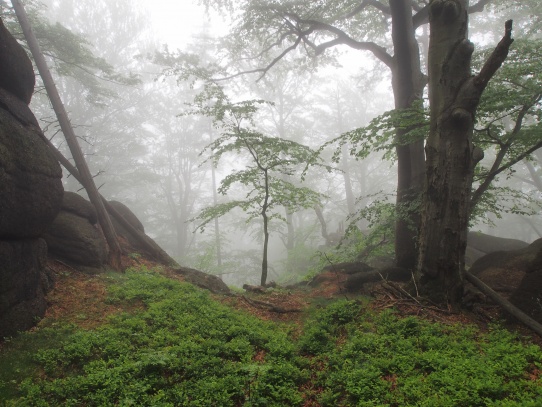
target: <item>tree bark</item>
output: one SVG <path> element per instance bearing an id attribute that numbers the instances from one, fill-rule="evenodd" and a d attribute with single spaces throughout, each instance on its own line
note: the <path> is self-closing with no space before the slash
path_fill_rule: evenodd
<path id="1" fill-rule="evenodd" d="M 433 0 L 430 5 L 429 15 L 430 27 L 429 70 L 429 98 L 431 110 L 430 131 L 426 146 L 426 180 L 423 202 L 417 273 L 421 293 L 440 303 L 446 303 L 455 308 L 459 305 L 463 291 L 463 277 L 473 172 L 479 155 L 472 143 L 472 139 L 476 110 L 485 86 L 505 59 L 511 42 L 511 21 L 507 22 L 505 36 L 477 76 L 471 76 L 471 57 L 474 50 L 473 44 L 467 39 L 468 21 L 468 0 Z"/>
<path id="2" fill-rule="evenodd" d="M 19 0 L 11 0 L 20 24 L 45 86 L 48 95 L 59 122 L 61 128 L 81 176 L 81 182 L 86 190 L 91 202 L 95 207 L 98 215 L 98 219 L 109 247 L 109 265 L 116 270 L 121 270 L 121 249 L 113 226 L 104 206 L 100 195 L 94 183 L 93 179 L 82 152 L 55 84 L 46 62 L 33 31 L 22 4 Z"/>
<path id="3" fill-rule="evenodd" d="M 414 204 L 419 198 L 422 191 L 424 175 L 424 161 L 423 140 L 413 141 L 404 140 L 408 129 L 397 128 L 396 133 L 398 172 L 397 197 L 397 204 L 398 218 L 396 222 L 395 251 L 397 266 L 411 270 L 415 268 L 417 252 L 416 247 L 417 231 L 420 220 L 418 211 Z M 413 26 L 411 3 L 403 0 L 390 0 L 390 8 L 392 20 L 392 39 L 394 47 L 394 52 L 392 72 L 392 84 L 396 109 L 406 109 L 411 107 L 417 102 L 421 102 L 424 85 L 423 76 L 421 72 L 419 46 L 415 36 L 415 30 Z"/>

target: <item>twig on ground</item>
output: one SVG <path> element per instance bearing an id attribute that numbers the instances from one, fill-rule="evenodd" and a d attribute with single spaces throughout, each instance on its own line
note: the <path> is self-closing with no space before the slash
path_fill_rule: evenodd
<path id="1" fill-rule="evenodd" d="M 241 296 L 248 304 L 256 308 L 264 309 L 272 312 L 281 313 L 286 313 L 301 312 L 301 309 L 290 308 L 286 308 L 280 307 L 270 303 L 258 300 L 251 299 L 245 296 Z"/>

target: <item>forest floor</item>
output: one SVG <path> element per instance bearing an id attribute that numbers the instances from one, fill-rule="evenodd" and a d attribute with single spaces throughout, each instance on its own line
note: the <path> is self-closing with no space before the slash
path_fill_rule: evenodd
<path id="1" fill-rule="evenodd" d="M 490 402 L 503 402 L 507 405 L 531 405 L 542 396 L 542 340 L 524 327 L 505 318 L 496 306 L 490 303 L 476 304 L 471 311 L 452 312 L 412 297 L 401 284 L 386 281 L 365 285 L 363 293 L 345 293 L 342 288 L 347 276 L 337 272 L 322 272 L 313 283 L 271 288 L 258 292 L 233 289 L 230 295 L 209 294 L 186 284 L 177 284 L 184 279 L 172 269 L 137 256 L 123 258 L 126 273 L 108 271 L 97 274 L 82 273 L 61 262 L 50 260 L 49 265 L 56 279 L 54 289 L 47 294 L 48 307 L 46 315 L 33 331 L 0 343 L 0 406 L 31 405 L 55 406 L 62 405 L 159 405 L 219 406 L 265 405 L 310 407 L 368 405 L 413 406 L 426 399 L 426 405 L 486 405 Z"/>
<path id="2" fill-rule="evenodd" d="M 337 299 L 362 299 L 368 302 L 371 309 L 379 311 L 393 308 L 400 316 L 418 316 L 428 321 L 451 325 L 463 324 L 476 326 L 484 332 L 492 324 L 498 322 L 510 330 L 516 332 L 522 336 L 529 336 L 533 342 L 542 347 L 542 338 L 520 323 L 504 313 L 499 306 L 491 302 L 477 303 L 472 310 L 463 310 L 456 312 L 431 304 L 423 303 L 409 294 L 402 283 L 390 282 L 368 283 L 361 294 L 345 293 L 341 286 L 347 276 L 343 273 L 326 271 L 321 273 L 318 286 L 311 286 L 307 283 L 294 286 L 271 288 L 262 293 L 233 291 L 231 296 L 213 295 L 215 299 L 235 309 L 245 311 L 263 320 L 296 324 L 301 327 L 309 309 L 322 307 Z M 61 320 L 65 322 L 74 323 L 84 329 L 91 329 L 104 323 L 111 314 L 128 311 L 107 302 L 107 282 L 101 274 L 95 275 L 82 273 L 60 262 L 50 259 L 49 264 L 56 277 L 55 288 L 47 295 L 48 307 L 45 320 Z M 143 258 L 133 259 L 125 256 L 123 263 L 129 266 L 144 266 L 151 270 L 156 270 L 166 277 L 183 281 L 183 277 L 176 273 L 170 268 Z"/>

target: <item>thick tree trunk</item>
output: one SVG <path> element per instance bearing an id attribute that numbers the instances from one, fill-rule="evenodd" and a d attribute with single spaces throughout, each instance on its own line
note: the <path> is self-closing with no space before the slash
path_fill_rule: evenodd
<path id="1" fill-rule="evenodd" d="M 467 38 L 468 20 L 468 0 L 434 0 L 430 7 L 429 96 L 431 111 L 430 132 L 426 147 L 426 181 L 422 211 L 417 276 L 420 282 L 421 293 L 441 303 L 447 303 L 453 307 L 458 305 L 462 297 L 464 264 L 473 172 L 479 153 L 472 143 L 475 114 L 482 93 L 489 80 L 506 57 L 511 41 L 511 21 L 507 26 L 506 35 L 480 73 L 474 78 L 471 74 L 471 58 L 474 47 Z"/>
<path id="2" fill-rule="evenodd" d="M 104 206 L 100 195 L 94 183 L 93 179 L 82 152 L 55 84 L 39 45 L 33 32 L 22 3 L 18 0 L 11 0 L 20 24 L 45 86 L 48 95 L 77 167 L 81 175 L 81 181 L 88 195 L 91 202 L 96 208 L 98 219 L 109 247 L 109 265 L 115 269 L 121 270 L 121 249 L 113 226 Z"/>
<path id="3" fill-rule="evenodd" d="M 397 129 L 396 134 L 398 166 L 397 206 L 399 215 L 396 225 L 395 252 L 397 266 L 411 270 L 415 268 L 417 255 L 416 243 L 419 220 L 419 213 L 415 205 L 422 191 L 424 175 L 424 161 L 423 140 L 409 142 L 405 140 L 405 134 L 409 131 L 404 129 Z M 415 102 L 421 102 L 424 85 L 423 77 L 420 66 L 419 44 L 416 40 L 412 19 L 412 9 L 410 3 L 403 0 L 390 0 L 390 9 L 392 17 L 392 37 L 394 48 L 394 65 L 392 69 L 392 82 L 396 109 L 404 109 L 412 107 Z"/>

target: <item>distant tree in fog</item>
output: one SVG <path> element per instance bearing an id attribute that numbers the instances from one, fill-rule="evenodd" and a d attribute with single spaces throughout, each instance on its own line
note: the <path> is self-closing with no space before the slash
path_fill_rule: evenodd
<path id="1" fill-rule="evenodd" d="M 197 217 L 201 222 L 200 226 L 201 230 L 212 220 L 229 212 L 235 208 L 239 208 L 247 214 L 247 223 L 253 219 L 261 219 L 264 239 L 263 244 L 261 279 L 261 285 L 265 285 L 268 273 L 268 247 L 270 230 L 269 223 L 274 219 L 286 220 L 276 208 L 287 207 L 291 213 L 303 208 L 311 208 L 321 200 L 320 194 L 296 182 L 311 165 L 322 165 L 317 158 L 314 151 L 308 147 L 293 141 L 267 136 L 254 128 L 253 117 L 262 101 L 246 101 L 232 104 L 219 87 L 215 87 L 215 103 L 209 106 L 205 103 L 199 105 L 199 112 L 212 117 L 222 134 L 203 150 L 209 152 L 214 163 L 218 163 L 223 156 L 230 153 L 237 155 L 239 160 L 246 161 L 246 165 L 242 165 L 240 169 L 235 169 L 222 180 L 218 192 L 225 196 L 236 183 L 242 185 L 246 191 L 244 199 L 231 200 L 203 209 Z"/>

